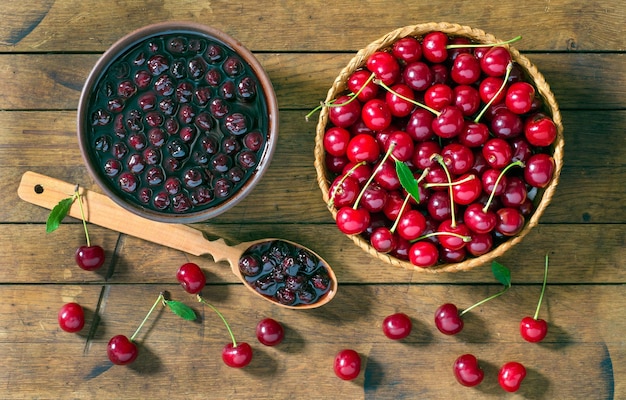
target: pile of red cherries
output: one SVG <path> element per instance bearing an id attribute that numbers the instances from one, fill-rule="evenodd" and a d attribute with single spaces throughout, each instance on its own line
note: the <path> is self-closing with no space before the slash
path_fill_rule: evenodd
<path id="1" fill-rule="evenodd" d="M 336 225 L 347 235 L 361 235 L 378 251 L 426 268 L 441 264 L 455 263 L 485 254 L 509 238 L 519 234 L 534 211 L 538 193 L 552 182 L 556 167 L 553 155 L 558 129 L 544 101 L 522 67 L 514 61 L 506 44 L 480 44 L 463 37 L 453 37 L 441 32 L 431 32 L 420 38 L 405 37 L 369 56 L 364 65 L 353 72 L 346 80 L 347 90 L 326 104 L 329 122 L 323 136 L 326 168 L 332 180 L 328 193 L 329 203 L 337 210 Z"/>

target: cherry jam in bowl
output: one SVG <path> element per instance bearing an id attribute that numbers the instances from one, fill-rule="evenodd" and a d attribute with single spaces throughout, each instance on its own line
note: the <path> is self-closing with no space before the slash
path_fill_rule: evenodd
<path id="1" fill-rule="evenodd" d="M 77 122 L 79 145 L 90 175 L 108 196 L 125 209 L 149 219 L 164 222 L 192 223 L 210 219 L 233 207 L 249 194 L 269 166 L 276 145 L 278 130 L 278 106 L 271 81 L 254 55 L 235 39 L 217 30 L 200 24 L 168 22 L 143 27 L 118 40 L 104 53 L 88 76 L 80 97 Z"/>

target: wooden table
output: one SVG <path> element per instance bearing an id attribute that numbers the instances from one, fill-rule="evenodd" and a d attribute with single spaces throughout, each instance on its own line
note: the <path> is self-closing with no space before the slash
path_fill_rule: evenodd
<path id="1" fill-rule="evenodd" d="M 626 53 L 622 27 L 626 19 L 626 2 L 615 0 L 583 2 L 573 0 L 476 2 L 356 1 L 213 2 L 191 1 L 134 2 L 62 1 L 5 1 L 0 8 L 0 189 L 0 398 L 336 398 L 490 398 L 599 399 L 626 398 L 626 296 L 623 285 L 626 280 L 626 139 Z M 322 201 L 313 164 L 315 122 L 305 122 L 304 116 L 323 99 L 335 76 L 357 50 L 396 27 L 431 21 L 448 21 L 478 27 L 501 38 L 524 37 L 516 46 L 542 70 L 561 106 L 565 129 L 565 164 L 558 189 L 539 226 L 499 261 L 512 270 L 513 287 L 507 294 L 470 313 L 463 333 L 450 337 L 438 333 L 433 322 L 433 311 L 445 301 L 465 307 L 500 289 L 487 264 L 468 273 L 428 274 L 390 267 L 369 256 L 338 231 Z M 329 260 L 341 284 L 333 302 L 313 311 L 282 310 L 249 294 L 225 264 L 185 254 L 91 225 L 91 237 L 106 249 L 107 261 L 101 272 L 84 272 L 73 263 L 73 252 L 84 240 L 80 221 L 69 218 L 56 233 L 45 234 L 46 210 L 17 199 L 17 186 L 24 171 L 35 171 L 98 191 L 81 160 L 75 134 L 76 107 L 84 79 L 102 52 L 123 35 L 146 24 L 167 20 L 191 20 L 214 26 L 237 38 L 255 53 L 274 83 L 280 107 L 280 139 L 270 169 L 253 193 L 229 213 L 195 227 L 232 243 L 277 235 L 308 245 Z M 224 313 L 238 339 L 253 344 L 254 361 L 243 370 L 227 368 L 219 358 L 229 336 L 217 316 L 182 291 L 175 279 L 176 268 L 188 260 L 200 264 L 209 280 L 204 296 Z M 202 321 L 186 323 L 167 311 L 154 316 L 140 335 L 140 356 L 132 366 L 111 366 L 106 357 L 106 343 L 115 334 L 131 334 L 162 290 L 196 308 Z M 543 344 L 529 344 L 519 338 L 519 319 L 533 313 L 540 293 L 545 253 L 550 255 L 550 274 L 541 316 L 549 322 L 550 330 Z M 487 375 L 478 388 L 465 388 L 456 383 L 452 373 L 454 359 L 464 353 L 476 354 Z M 353 348 L 363 356 L 362 374 L 354 381 L 341 381 L 332 373 L 333 355 L 342 348 Z M 524 363 L 529 373 L 518 394 L 506 395 L 497 384 L 497 368 L 511 359 Z M 68 301 L 77 301 L 87 309 L 87 327 L 79 334 L 64 333 L 57 324 L 57 310 Z M 403 311 L 413 318 L 414 332 L 404 341 L 389 341 L 380 330 L 384 316 Z M 277 347 L 263 347 L 255 338 L 255 324 L 264 317 L 273 317 L 286 326 L 286 340 Z"/>

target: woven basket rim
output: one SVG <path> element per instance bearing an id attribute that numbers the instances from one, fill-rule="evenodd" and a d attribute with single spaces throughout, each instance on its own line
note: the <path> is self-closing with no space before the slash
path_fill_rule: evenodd
<path id="1" fill-rule="evenodd" d="M 564 140 L 562 119 L 559 107 L 548 83 L 533 63 L 513 46 L 506 44 L 514 61 L 521 66 L 541 97 L 557 128 L 557 138 L 552 146 L 555 165 L 553 178 L 549 185 L 539 192 L 540 200 L 531 216 L 520 233 L 503 242 L 486 254 L 457 263 L 439 264 L 429 268 L 417 267 L 411 263 L 377 251 L 364 239 L 358 235 L 347 235 L 355 244 L 372 256 L 394 266 L 425 273 L 434 273 L 467 271 L 487 263 L 502 255 L 512 247 L 520 242 L 539 222 L 540 218 L 551 201 L 559 181 L 563 163 Z M 476 28 L 447 22 L 430 22 L 398 28 L 382 36 L 357 52 L 335 79 L 327 94 L 325 102 L 329 102 L 346 90 L 346 79 L 355 71 L 364 66 L 368 57 L 375 52 L 388 48 L 398 39 L 409 36 L 420 37 L 436 30 L 452 36 L 466 37 L 478 43 L 490 44 L 504 42 L 494 36 Z M 322 192 L 322 197 L 334 220 L 336 219 L 337 210 L 329 201 L 328 193 L 330 185 L 324 159 L 323 137 L 328 123 L 328 109 L 324 106 L 319 115 L 316 131 L 314 156 L 318 185 Z"/>

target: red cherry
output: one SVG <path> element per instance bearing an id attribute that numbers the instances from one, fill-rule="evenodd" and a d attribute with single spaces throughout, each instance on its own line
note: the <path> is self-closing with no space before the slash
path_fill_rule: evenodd
<path id="1" fill-rule="evenodd" d="M 483 190 L 481 180 L 475 174 L 463 174 L 457 179 L 461 182 L 452 186 L 453 198 L 455 203 L 463 205 L 467 205 L 472 203 L 479 198 Z"/>
<path id="2" fill-rule="evenodd" d="M 535 90 L 533 86 L 526 82 L 515 82 L 508 88 L 505 100 L 507 108 L 511 111 L 517 114 L 523 114 L 527 113 L 531 110 L 535 94 Z"/>
<path id="3" fill-rule="evenodd" d="M 469 237 L 469 231 L 467 227 L 464 223 L 457 222 L 455 227 L 452 224 L 452 220 L 448 219 L 440 223 L 437 229 L 437 231 L 443 234 L 437 236 L 441 246 L 451 250 L 457 250 L 465 246 L 466 240 L 465 238 Z M 448 233 L 452 233 L 454 235 L 446 234 Z"/>
<path id="4" fill-rule="evenodd" d="M 438 330 L 442 333 L 448 335 L 454 335 L 458 333 L 463 329 L 464 323 L 462 317 L 460 316 L 457 307 L 453 304 L 447 303 L 440 306 L 435 313 L 435 323 Z"/>
<path id="5" fill-rule="evenodd" d="M 498 222 L 495 229 L 498 232 L 505 236 L 512 236 L 516 235 L 523 229 L 525 221 L 524 217 L 518 209 L 509 207 L 504 207 L 497 210 L 496 213 L 498 218 Z"/>
<path id="6" fill-rule="evenodd" d="M 539 113 L 527 119 L 524 128 L 524 133 L 526 138 L 531 145 L 539 147 L 546 147 L 550 145 L 555 141 L 557 134 L 557 130 L 556 125 L 553 120 L 544 114 Z"/>
<path id="7" fill-rule="evenodd" d="M 416 106 L 411 102 L 406 99 L 414 100 L 415 95 L 412 89 L 405 84 L 397 84 L 391 87 L 391 91 L 387 91 L 385 99 L 389 107 L 390 113 L 395 117 L 400 117 L 400 118 L 408 116 Z"/>
<path id="8" fill-rule="evenodd" d="M 539 153 L 530 157 L 526 163 L 526 167 L 524 170 L 524 178 L 526 182 L 532 186 L 542 188 L 546 187 L 551 182 L 555 168 L 555 161 L 549 154 Z"/>
<path id="9" fill-rule="evenodd" d="M 476 82 L 481 77 L 481 71 L 480 62 L 472 53 L 461 53 L 454 59 L 450 73 L 452 80 L 461 85 L 470 85 Z"/>
<path id="10" fill-rule="evenodd" d="M 401 161 L 407 161 L 411 159 L 413 155 L 414 151 L 414 143 L 411 137 L 406 133 L 402 131 L 396 131 L 391 133 L 385 145 L 385 151 L 388 151 L 389 147 L 393 144 L 394 147 L 391 153 L 393 157 Z"/>
<path id="11" fill-rule="evenodd" d="M 434 116 L 431 112 L 422 108 L 417 108 L 410 116 L 405 129 L 406 133 L 410 135 L 414 141 L 426 141 L 432 138 L 434 134 L 432 127 Z"/>
<path id="12" fill-rule="evenodd" d="M 483 205 L 479 203 L 473 203 L 466 208 L 464 214 L 463 221 L 472 232 L 483 234 L 491 232 L 495 227 L 497 223 L 497 217 L 495 212 L 489 210 L 485 211 L 483 209 Z"/>
<path id="13" fill-rule="evenodd" d="M 470 233 L 471 240 L 467 243 L 465 247 L 470 254 L 476 257 L 485 254 L 491 250 L 493 246 L 493 238 L 492 234 L 488 233 L 480 234 L 482 233 Z"/>
<path id="14" fill-rule="evenodd" d="M 539 342 L 543 340 L 547 334 L 548 330 L 548 325 L 546 321 L 542 319 L 535 319 L 529 316 L 522 318 L 520 325 L 520 333 L 524 340 L 534 343 Z"/>
<path id="15" fill-rule="evenodd" d="M 440 222 L 451 218 L 451 206 L 450 199 L 449 195 L 447 191 L 436 191 L 429 197 L 427 205 L 427 209 L 431 218 L 436 221 Z"/>
<path id="16" fill-rule="evenodd" d="M 498 96 L 493 100 L 492 104 L 497 104 L 502 103 L 502 107 L 505 107 L 504 101 L 506 94 L 505 90 L 499 91 L 503 83 L 503 79 L 496 77 L 488 76 L 481 81 L 479 85 L 478 91 L 482 102 L 486 104 L 490 102 L 493 97 Z"/>
<path id="17" fill-rule="evenodd" d="M 506 140 L 499 138 L 492 138 L 486 142 L 482 150 L 482 154 L 487 162 L 492 168 L 501 169 L 507 166 L 511 162 L 512 154 L 512 150 L 510 144 Z"/>
<path id="18" fill-rule="evenodd" d="M 444 146 L 440 153 L 449 172 L 454 175 L 460 175 L 464 174 L 470 170 L 474 164 L 474 154 L 470 148 L 459 143 L 454 142 Z"/>
<path id="19" fill-rule="evenodd" d="M 414 90 L 419 92 L 424 91 L 433 84 L 433 75 L 432 71 L 426 63 L 418 61 L 408 64 L 404 69 L 402 76 L 404 83 Z"/>
<path id="20" fill-rule="evenodd" d="M 235 348 L 232 342 L 224 346 L 222 353 L 222 359 L 224 363 L 230 367 L 235 368 L 242 368 L 248 365 L 251 361 L 253 357 L 253 352 L 251 347 L 248 343 L 244 342 L 239 342 Z"/>
<path id="21" fill-rule="evenodd" d="M 411 263 L 416 266 L 422 268 L 426 268 L 434 266 L 437 262 L 439 258 L 439 252 L 436 246 L 432 242 L 422 240 L 414 243 L 410 248 L 408 256 Z"/>
<path id="22" fill-rule="evenodd" d="M 438 136 L 445 139 L 449 139 L 455 137 L 463 130 L 464 124 L 464 118 L 463 114 L 459 108 L 455 106 L 446 106 L 441 111 L 439 115 L 432 121 L 432 131 Z"/>
<path id="23" fill-rule="evenodd" d="M 395 58 L 389 52 L 378 51 L 369 56 L 366 63 L 366 66 L 369 71 L 375 74 L 376 78 L 380 79 L 385 85 L 392 85 L 397 81 L 400 75 L 400 66 Z"/>
<path id="24" fill-rule="evenodd" d="M 343 156 L 346 152 L 351 136 L 349 132 L 346 129 L 338 127 L 332 127 L 325 132 L 323 140 L 323 145 L 326 152 L 334 156 Z"/>
<path id="25" fill-rule="evenodd" d="M 421 44 L 416 38 L 410 37 L 406 37 L 399 39 L 393 44 L 392 49 L 392 54 L 398 59 L 408 64 L 409 63 L 417 61 L 421 59 L 422 55 L 422 49 Z"/>
<path id="26" fill-rule="evenodd" d="M 380 149 L 375 138 L 367 134 L 358 134 L 352 138 L 348 144 L 346 155 L 351 162 L 357 163 L 362 161 L 366 161 L 369 163 L 374 163 L 380 157 Z"/>
<path id="27" fill-rule="evenodd" d="M 387 253 L 395 249 L 396 238 L 394 234 L 386 227 L 382 226 L 375 229 L 370 236 L 370 243 L 375 250 L 381 253 Z"/>
<path id="28" fill-rule="evenodd" d="M 396 313 L 386 317 L 383 321 L 382 329 L 384 334 L 390 339 L 397 340 L 402 339 L 406 337 L 410 334 L 412 327 L 412 322 L 410 318 L 404 313 Z"/>
<path id="29" fill-rule="evenodd" d="M 512 60 L 510 52 L 504 47 L 500 46 L 496 46 L 488 50 L 480 60 L 480 65 L 483 72 L 488 75 L 498 77 L 505 75 L 507 67 Z"/>
<path id="30" fill-rule="evenodd" d="M 349 101 L 353 98 L 344 95 L 337 98 L 335 102 L 328 109 L 329 120 L 336 126 L 346 128 L 353 124 L 360 118 L 361 112 L 361 106 L 358 100 Z"/>
<path id="31" fill-rule="evenodd" d="M 479 93 L 477 89 L 471 86 L 467 85 L 458 85 L 453 88 L 453 100 L 452 104 L 460 108 L 464 116 L 468 117 L 474 115 L 478 110 L 481 104 L 481 99 Z"/>
<path id="32" fill-rule="evenodd" d="M 107 354 L 110 361 L 117 365 L 126 365 L 132 363 L 137 357 L 139 353 L 136 344 L 123 335 L 118 335 L 111 338 L 107 346 Z"/>
<path id="33" fill-rule="evenodd" d="M 510 392 L 515 392 L 519 389 L 522 382 L 526 375 L 526 370 L 524 366 L 520 363 L 516 362 L 508 362 L 503 365 L 499 371 L 498 377 L 498 381 L 500 385 L 505 391 Z"/>
<path id="34" fill-rule="evenodd" d="M 431 32 L 424 36 L 422 43 L 422 50 L 424 58 L 433 63 L 440 63 L 444 62 L 448 57 L 447 47 L 449 39 L 445 33 L 439 32 Z"/>
<path id="35" fill-rule="evenodd" d="M 426 227 L 426 222 L 425 218 L 419 211 L 415 210 L 408 210 L 401 215 L 397 225 L 397 233 L 402 237 L 410 241 L 418 238 L 424 231 Z"/>
<path id="36" fill-rule="evenodd" d="M 347 81 L 347 86 L 349 90 L 353 93 L 358 93 L 357 97 L 361 102 L 365 102 L 374 98 L 375 98 L 378 93 L 380 86 L 375 84 L 373 81 L 369 79 L 371 75 L 368 71 L 364 70 L 358 70 L 351 75 Z M 367 84 L 366 83 L 369 80 Z"/>
<path id="37" fill-rule="evenodd" d="M 453 91 L 451 87 L 445 84 L 438 83 L 429 87 L 424 94 L 424 103 L 429 107 L 439 111 L 445 107 L 452 104 L 453 100 Z"/>
<path id="38" fill-rule="evenodd" d="M 89 271 L 93 271 L 99 269 L 104 263 L 105 259 L 105 255 L 104 251 L 102 247 L 97 245 L 91 246 L 82 246 L 78 248 L 75 254 L 75 260 L 79 267 L 85 270 Z"/>
<path id="39" fill-rule="evenodd" d="M 334 366 L 333 366 L 335 374 L 342 380 L 352 380 L 358 377 L 361 367 L 361 360 L 360 356 L 356 351 L 349 349 L 344 349 L 337 353 L 334 360 Z"/>
<path id="40" fill-rule="evenodd" d="M 336 223 L 339 229 L 344 233 L 348 235 L 359 234 L 365 231 L 369 225 L 370 221 L 370 215 L 368 211 L 362 208 L 356 209 L 346 206 L 338 210 L 336 217 Z"/>
<path id="41" fill-rule="evenodd" d="M 80 331 L 84 327 L 85 321 L 83 308 L 77 303 L 71 302 L 63 305 L 59 311 L 58 316 L 58 321 L 59 325 L 63 330 L 67 332 L 74 333 Z"/>
<path id="42" fill-rule="evenodd" d="M 353 178 L 352 175 L 347 177 L 343 175 L 339 175 L 332 183 L 329 190 L 329 196 L 332 200 L 335 207 L 339 208 L 352 205 L 358 196 L 360 189 L 358 181 Z"/>
<path id="43" fill-rule="evenodd" d="M 369 165 L 365 164 L 361 164 L 356 167 L 357 163 L 349 162 L 342 171 L 342 174 L 349 174 L 350 178 L 355 179 L 359 185 L 363 185 L 369 178 L 372 174 L 372 169 Z"/>
<path id="44" fill-rule="evenodd" d="M 267 346 L 275 346 L 282 342 L 284 335 L 284 330 L 281 324 L 275 320 L 271 318 L 265 318 L 260 321 L 257 325 L 256 330 L 256 335 L 259 342 Z"/>
<path id="45" fill-rule="evenodd" d="M 481 369 L 475 356 L 471 354 L 464 354 L 457 358 L 453 366 L 454 375 L 459 383 L 464 386 L 471 387 L 475 386 L 481 383 L 484 377 L 484 371 Z"/>
<path id="46" fill-rule="evenodd" d="M 198 265 L 194 263 L 186 263 L 179 267 L 176 276 L 178 281 L 186 292 L 193 294 L 199 293 L 204 287 L 206 283 L 206 279 L 205 275 Z"/>
<path id="47" fill-rule="evenodd" d="M 381 99 L 372 99 L 364 104 L 361 110 L 361 117 L 366 126 L 372 130 L 377 131 L 386 129 L 391 124 L 392 116 L 388 103 Z"/>

